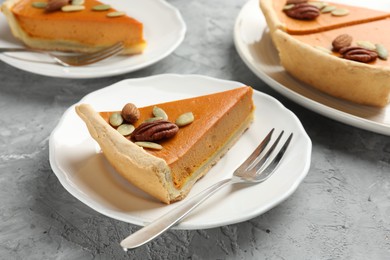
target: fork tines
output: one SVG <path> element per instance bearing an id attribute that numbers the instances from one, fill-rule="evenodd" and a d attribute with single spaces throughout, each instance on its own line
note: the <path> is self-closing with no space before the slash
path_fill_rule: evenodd
<path id="1" fill-rule="evenodd" d="M 270 142 L 274 131 L 274 129 L 272 129 L 257 148 L 253 152 L 248 158 L 236 171 L 238 176 L 245 178 L 246 177 L 255 178 L 256 181 L 259 182 L 265 181 L 275 170 L 279 164 L 293 137 L 293 133 L 291 133 L 282 146 L 278 151 L 276 149 L 284 133 L 282 130 L 269 149 L 266 152 L 265 149 Z M 274 152 L 277 155 L 273 156 Z"/>
<path id="2" fill-rule="evenodd" d="M 117 53 L 122 50 L 123 50 L 124 47 L 122 42 L 119 42 L 109 47 L 96 52 L 95 53 L 87 54 L 83 56 L 79 56 L 78 62 L 80 63 L 87 64 L 95 63 L 96 62 L 104 59 L 111 56 L 116 53 Z"/>
<path id="3" fill-rule="evenodd" d="M 73 55 L 67 56 L 57 57 L 53 55 L 53 59 L 54 58 L 60 63 L 67 66 L 79 66 L 92 64 L 105 59 L 114 55 L 121 52 L 124 48 L 124 44 L 121 42 L 119 42 L 111 46 L 92 53 L 87 53 L 82 55 L 72 56 Z"/>

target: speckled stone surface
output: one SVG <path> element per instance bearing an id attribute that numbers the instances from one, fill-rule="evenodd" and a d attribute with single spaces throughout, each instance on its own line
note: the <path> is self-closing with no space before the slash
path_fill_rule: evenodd
<path id="1" fill-rule="evenodd" d="M 22 71 L 0 62 L 0 189 L 0 259 L 390 259 L 390 137 L 354 128 L 321 116 L 290 101 L 274 91 L 252 73 L 239 58 L 233 43 L 233 23 L 245 0 L 195 0 L 191 1 L 171 0 L 169 2 L 180 10 L 188 27 L 186 39 L 174 53 L 156 64 L 136 72 L 102 79 L 66 79 L 45 77 Z M 49 166 L 49 135 L 66 109 L 79 100 L 86 94 L 124 79 L 149 76 L 163 73 L 201 74 L 224 79 L 241 81 L 278 99 L 299 117 L 313 143 L 312 162 L 309 174 L 291 197 L 265 214 L 245 222 L 206 230 L 180 231 L 172 230 L 148 244 L 126 253 L 119 246 L 119 240 L 139 228 L 136 226 L 111 219 L 96 212 L 77 200 L 63 188 Z"/>

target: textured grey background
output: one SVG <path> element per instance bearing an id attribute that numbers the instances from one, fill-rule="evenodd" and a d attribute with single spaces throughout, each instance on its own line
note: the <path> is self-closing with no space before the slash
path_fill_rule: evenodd
<path id="1" fill-rule="evenodd" d="M 137 72 L 103 79 L 76 80 L 45 77 L 22 71 L 0 62 L 0 204 L 0 259 L 243 259 L 390 259 L 390 137 L 354 128 L 321 116 L 297 105 L 276 93 L 259 79 L 246 67 L 237 54 L 233 42 L 232 30 L 235 18 L 246 0 L 196 0 L 190 1 L 172 0 L 168 1 L 180 10 L 188 27 L 186 38 L 179 48 L 170 56 L 150 67 Z M 298 116 L 313 142 L 312 166 L 307 177 L 292 196 L 278 206 L 263 215 L 242 223 L 205 230 L 185 231 L 170 231 L 147 245 L 126 253 L 119 246 L 119 240 L 139 227 L 108 218 L 87 207 L 69 194 L 60 184 L 50 167 L 48 159 L 48 139 L 51 132 L 66 109 L 87 94 L 123 79 L 148 76 L 162 73 L 201 74 L 224 79 L 241 81 L 277 98 Z"/>

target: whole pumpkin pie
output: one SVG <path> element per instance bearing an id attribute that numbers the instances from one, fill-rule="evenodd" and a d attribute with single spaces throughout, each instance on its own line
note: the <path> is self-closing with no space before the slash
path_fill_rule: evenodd
<path id="1" fill-rule="evenodd" d="M 146 46 L 146 42 L 143 38 L 143 24 L 135 19 L 128 16 L 124 13 L 98 1 L 92 0 L 85 0 L 82 4 L 72 6 L 70 0 L 6 0 L 1 7 L 2 12 L 5 14 L 13 35 L 29 47 L 47 50 L 53 50 L 83 52 L 92 52 L 119 42 L 123 42 L 125 46 L 124 54 L 134 54 L 141 53 Z M 58 8 L 48 8 L 49 4 L 53 5 Z"/>
<path id="2" fill-rule="evenodd" d="M 390 49 L 390 39 L 387 32 L 390 24 L 390 14 L 383 12 L 355 6 L 348 6 L 324 2 L 326 6 L 331 6 L 347 11 L 340 16 L 327 12 L 323 13 L 324 7 L 317 9 L 318 16 L 313 19 L 303 19 L 297 15 L 287 13 L 291 7 L 286 0 L 261 0 L 260 5 L 268 24 L 273 41 L 278 51 L 282 66 L 292 75 L 298 79 L 330 95 L 359 104 L 383 107 L 390 103 L 390 69 L 387 54 Z M 296 0 L 306 5 L 311 4 L 311 1 L 302 1 Z M 303 4 L 297 2 L 296 6 Z"/>
<path id="3" fill-rule="evenodd" d="M 135 129 L 133 133 L 127 136 L 120 133 L 119 128 L 114 127 L 109 123 L 112 115 L 118 111 L 106 111 L 96 112 L 89 104 L 83 104 L 76 106 L 76 112 L 85 122 L 92 137 L 97 141 L 110 164 L 124 177 L 131 183 L 163 202 L 168 204 L 182 199 L 186 196 L 196 181 L 207 173 L 210 168 L 217 162 L 238 139 L 249 126 L 253 119 L 254 105 L 252 99 L 253 89 L 247 86 L 217 93 L 138 108 L 139 116 L 134 124 Z M 155 128 L 152 132 L 165 134 L 181 115 L 191 113 L 194 119 L 190 124 L 180 127 L 174 136 L 156 141 L 159 149 L 151 149 L 138 146 L 134 134 L 142 131 L 138 129 L 144 129 L 145 124 L 155 126 L 152 122 L 144 122 L 152 116 L 153 110 L 157 107 L 163 110 L 168 116 L 168 120 L 153 121 L 158 125 L 162 123 L 162 128 Z M 153 136 L 150 132 L 143 135 Z"/>

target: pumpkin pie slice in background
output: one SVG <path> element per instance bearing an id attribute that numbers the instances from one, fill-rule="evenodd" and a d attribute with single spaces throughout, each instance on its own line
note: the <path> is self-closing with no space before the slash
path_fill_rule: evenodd
<path id="1" fill-rule="evenodd" d="M 120 41 L 124 43 L 125 47 L 123 54 L 134 54 L 141 53 L 146 46 L 146 42 L 143 37 L 143 24 L 139 21 L 128 16 L 121 12 L 110 7 L 104 10 L 94 10 L 94 7 L 103 5 L 103 3 L 95 0 L 86 0 L 81 6 L 80 10 L 70 11 L 62 11 L 61 9 L 48 11 L 43 8 L 35 7 L 36 0 L 6 0 L 1 7 L 2 12 L 5 14 L 13 35 L 29 47 L 47 50 L 53 50 L 83 52 L 91 52 L 114 44 Z M 108 13 L 116 13 L 118 16 L 110 17 Z M 47 4 L 47 0 L 43 0 L 39 3 Z M 48 0 L 51 1 L 59 1 L 57 0 Z"/>
<path id="2" fill-rule="evenodd" d="M 260 6 L 266 19 L 274 43 L 278 51 L 282 66 L 294 77 L 325 93 L 354 103 L 379 107 L 386 107 L 390 101 L 390 69 L 386 55 L 378 55 L 377 46 L 381 46 L 382 51 L 388 52 L 390 48 L 390 40 L 387 33 L 390 23 L 389 17 L 390 13 L 383 12 L 355 6 L 348 6 L 333 5 L 343 8 L 348 8 L 348 12 L 343 16 L 337 16 L 327 13 L 322 13 L 319 8 L 319 16 L 311 20 L 290 17 L 283 9 L 287 2 L 286 0 L 260 0 Z M 353 40 L 345 47 L 358 48 L 353 51 L 354 55 L 341 55 L 339 51 L 333 48 L 333 40 L 342 35 L 347 35 Z M 362 47 L 361 42 L 369 43 L 374 49 L 367 49 L 366 45 Z M 372 54 L 378 58 L 372 59 L 368 58 Z M 304 1 L 307 6 L 312 1 Z M 334 4 L 329 2 L 324 2 L 329 6 Z"/>

